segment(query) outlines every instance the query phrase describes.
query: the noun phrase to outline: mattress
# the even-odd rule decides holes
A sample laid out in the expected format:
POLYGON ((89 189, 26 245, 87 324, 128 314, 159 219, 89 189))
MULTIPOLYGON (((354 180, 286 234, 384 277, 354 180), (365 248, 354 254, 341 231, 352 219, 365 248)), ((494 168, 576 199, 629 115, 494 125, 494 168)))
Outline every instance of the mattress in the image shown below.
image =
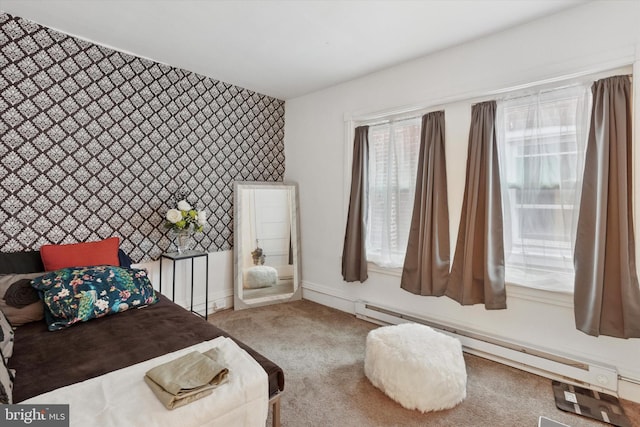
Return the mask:
POLYGON ((23 404, 38 404, 42 405, 61 404, 69 405, 70 415, 70 427, 84 427, 98 424, 102 427, 140 426, 221 427, 264 427, 268 412, 267 375, 258 363, 230 338, 219 337, 211 340, 94 378, 49 392, 24 401, 23 404), (217 388, 209 395, 168 411, 142 379, 148 370, 193 351, 203 352, 217 347, 217 360, 229 370, 228 381, 217 388))
POLYGON ((15 333, 14 353, 7 365, 16 371, 13 394, 14 404, 49 391, 95 377, 221 336, 230 337, 256 360, 268 375, 269 395, 273 396, 284 389, 284 374, 280 367, 245 344, 198 316, 177 305, 164 296, 159 294, 159 303, 96 319, 54 332, 48 331, 45 321, 34 322, 18 327, 15 333))

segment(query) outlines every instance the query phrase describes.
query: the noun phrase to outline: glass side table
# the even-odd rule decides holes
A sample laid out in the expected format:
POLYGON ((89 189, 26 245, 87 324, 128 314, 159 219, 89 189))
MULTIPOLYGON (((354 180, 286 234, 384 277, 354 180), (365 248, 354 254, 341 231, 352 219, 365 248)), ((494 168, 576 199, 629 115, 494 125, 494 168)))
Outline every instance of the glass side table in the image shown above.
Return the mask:
POLYGON ((175 301, 176 269, 176 264, 181 261, 190 260, 191 268, 191 289, 190 296, 191 300, 190 305, 190 311, 208 320, 208 292, 209 276, 208 278, 209 268, 208 257, 209 253, 205 251, 188 250, 181 253, 175 252, 164 253, 160 255, 160 261, 159 290, 162 294, 162 269, 163 259, 166 259, 172 262, 172 297, 171 299, 175 301), (205 311, 204 316, 201 314, 193 310, 194 300, 194 259, 204 257, 206 265, 205 282, 205 311))

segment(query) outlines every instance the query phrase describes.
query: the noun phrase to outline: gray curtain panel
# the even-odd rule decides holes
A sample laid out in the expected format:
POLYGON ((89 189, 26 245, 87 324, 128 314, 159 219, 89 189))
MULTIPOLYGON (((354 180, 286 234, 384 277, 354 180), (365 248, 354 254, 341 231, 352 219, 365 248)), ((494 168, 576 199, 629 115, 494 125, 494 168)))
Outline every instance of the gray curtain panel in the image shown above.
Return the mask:
POLYGON ((342 259, 342 274, 345 281, 350 282, 358 281, 363 282, 368 278, 366 251, 365 245, 366 231, 365 227, 367 210, 366 200, 368 167, 368 126, 360 126, 355 129, 351 185, 349 206, 342 259))
POLYGON ((422 118, 421 137, 413 212, 401 281, 401 288, 418 295, 441 296, 445 293, 448 281, 450 260, 449 223, 445 153, 445 114, 443 110, 426 114, 422 118))
POLYGON ((628 76, 616 76, 595 82, 592 88, 593 96, 592 114, 587 147, 574 258, 575 276, 574 305, 576 328, 592 336, 604 335, 623 338, 640 337, 640 291, 636 270, 635 249, 632 208, 632 141, 631 84, 628 76))
POLYGON ((489 101, 473 105, 469 139, 465 190, 455 253, 446 295, 464 305, 484 303, 486 309, 506 309, 506 297, 504 275, 504 252, 500 182, 495 126, 496 101, 489 101))

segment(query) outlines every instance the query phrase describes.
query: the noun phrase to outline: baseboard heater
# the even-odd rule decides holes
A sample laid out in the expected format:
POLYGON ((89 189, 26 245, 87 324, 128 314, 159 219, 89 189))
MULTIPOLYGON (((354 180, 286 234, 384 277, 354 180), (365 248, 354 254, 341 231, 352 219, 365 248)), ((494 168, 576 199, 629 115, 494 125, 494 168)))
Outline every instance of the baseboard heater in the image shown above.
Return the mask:
POLYGON ((459 339, 465 352, 495 361, 549 378, 555 379, 608 393, 618 394, 618 373, 614 367, 599 365, 593 362, 578 360, 546 350, 531 348, 515 342, 509 342, 457 327, 442 324, 430 319, 400 312, 396 310, 372 304, 362 301, 357 301, 355 305, 355 313, 358 318, 378 324, 387 325, 413 322, 426 325, 459 339))

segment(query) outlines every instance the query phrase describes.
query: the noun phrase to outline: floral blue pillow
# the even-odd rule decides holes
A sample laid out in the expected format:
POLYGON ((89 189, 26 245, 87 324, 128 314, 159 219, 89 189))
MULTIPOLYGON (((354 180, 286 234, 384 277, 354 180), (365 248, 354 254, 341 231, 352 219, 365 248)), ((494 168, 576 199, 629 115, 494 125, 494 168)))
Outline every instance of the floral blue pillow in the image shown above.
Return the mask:
POLYGON ((46 313, 48 327, 50 331, 61 329, 77 323, 124 311, 128 309, 156 303, 157 299, 151 283, 145 270, 104 265, 104 266, 65 268, 51 272, 32 280, 32 286, 40 291, 44 303, 50 313, 46 313))

